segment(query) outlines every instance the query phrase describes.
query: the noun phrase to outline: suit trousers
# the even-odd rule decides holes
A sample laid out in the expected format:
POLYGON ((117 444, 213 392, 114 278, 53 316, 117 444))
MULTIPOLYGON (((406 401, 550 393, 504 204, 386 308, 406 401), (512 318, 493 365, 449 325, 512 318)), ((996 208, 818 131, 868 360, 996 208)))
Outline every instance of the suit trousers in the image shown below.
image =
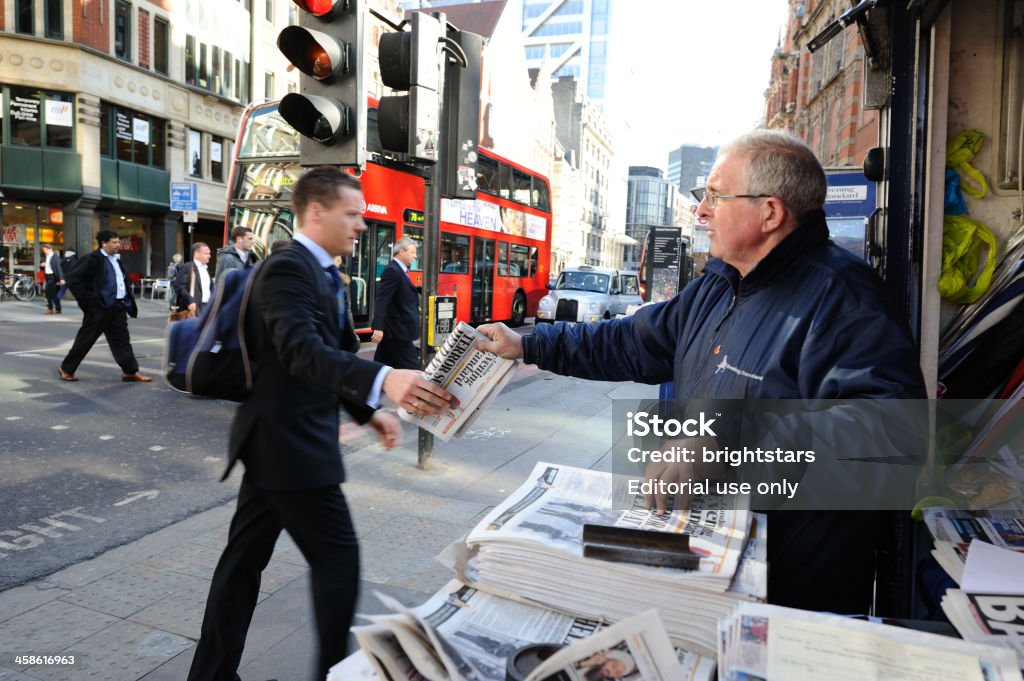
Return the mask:
POLYGON ((378 345, 374 355, 374 361, 399 369, 420 369, 420 352, 411 341, 388 340, 386 333, 384 337, 378 345))
POLYGON ((47 304, 47 308, 59 312, 61 311, 61 302, 58 296, 58 291, 60 287, 59 281, 55 275, 47 275, 45 279, 44 292, 47 304))
POLYGON ((274 491, 255 488, 243 478, 227 543, 213 575, 199 641, 188 677, 188 681, 233 681, 236 677, 248 629, 258 598, 262 572, 270 561, 279 533, 286 529, 311 567, 312 596, 319 641, 315 679, 325 679, 330 668, 346 656, 348 635, 358 595, 359 559, 357 540, 345 498, 339 486, 289 491, 274 491))
POLYGON ((77 333, 71 349, 60 366, 65 372, 73 374, 100 336, 104 335, 115 360, 125 374, 132 374, 138 372, 139 366, 131 346, 127 320, 127 311, 121 303, 115 303, 111 308, 94 307, 86 309, 81 327, 77 333))

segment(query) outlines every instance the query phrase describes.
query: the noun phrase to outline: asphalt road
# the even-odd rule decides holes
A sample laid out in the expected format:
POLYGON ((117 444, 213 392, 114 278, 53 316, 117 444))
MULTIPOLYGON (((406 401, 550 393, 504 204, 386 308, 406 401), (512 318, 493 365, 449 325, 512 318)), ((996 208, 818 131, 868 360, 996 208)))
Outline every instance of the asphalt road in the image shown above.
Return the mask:
MULTIPOLYGON (((238 480, 218 483, 225 464, 228 427, 236 404, 195 398, 172 391, 160 378, 166 314, 166 302, 141 300, 140 318, 128 321, 133 347, 143 372, 154 377, 153 384, 125 383, 102 337, 77 371, 79 382, 60 382, 56 372, 79 327, 82 315, 71 301, 62 315, 44 315, 45 303, 39 298, 29 304, 7 299, 0 303, 0 591, 77 563, 234 498, 238 480)), ((364 346, 367 356, 372 358, 372 346, 364 346)))

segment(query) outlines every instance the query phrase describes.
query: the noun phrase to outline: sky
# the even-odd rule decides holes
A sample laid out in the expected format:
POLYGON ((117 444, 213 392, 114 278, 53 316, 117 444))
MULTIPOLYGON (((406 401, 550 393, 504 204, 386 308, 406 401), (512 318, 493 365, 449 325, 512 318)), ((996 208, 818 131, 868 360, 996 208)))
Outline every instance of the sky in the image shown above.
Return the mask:
POLYGON ((770 78, 770 60, 786 20, 788 0, 618 0, 612 22, 613 51, 609 61, 606 112, 615 131, 614 118, 625 119, 629 127, 617 131, 615 146, 624 150, 627 164, 666 168, 668 152, 683 144, 718 145, 757 126, 764 111, 764 93, 770 78))

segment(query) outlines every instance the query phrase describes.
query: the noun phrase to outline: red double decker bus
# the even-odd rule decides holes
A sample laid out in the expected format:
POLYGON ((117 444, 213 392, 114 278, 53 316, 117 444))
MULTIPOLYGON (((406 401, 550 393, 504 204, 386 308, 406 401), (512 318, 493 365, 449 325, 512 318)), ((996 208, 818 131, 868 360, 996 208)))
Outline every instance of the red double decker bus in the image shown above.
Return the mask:
MULTIPOLYGON (((439 272, 438 294, 457 296, 457 319, 473 323, 504 319, 517 326, 534 313, 549 280, 551 233, 550 186, 546 178, 483 148, 478 155, 476 199, 468 200, 443 198, 440 207, 439 272)), ((280 117, 276 101, 250 106, 243 117, 233 156, 225 229, 225 244, 232 228, 245 225, 255 232, 257 253, 262 257, 274 241, 292 236, 293 216, 290 205, 291 186, 304 171, 299 165, 300 136, 280 117)), ((424 179, 407 165, 390 162, 371 148, 371 159, 360 176, 365 198, 364 216, 369 229, 357 243, 356 252, 342 264, 351 279, 350 290, 354 319, 361 332, 369 332, 377 281, 392 257, 393 245, 404 236, 422 243, 424 224, 424 179)), ((422 284, 422 264, 416 260, 410 269, 415 284, 422 284)), ((375 109, 371 108, 369 138, 374 139, 375 109)))

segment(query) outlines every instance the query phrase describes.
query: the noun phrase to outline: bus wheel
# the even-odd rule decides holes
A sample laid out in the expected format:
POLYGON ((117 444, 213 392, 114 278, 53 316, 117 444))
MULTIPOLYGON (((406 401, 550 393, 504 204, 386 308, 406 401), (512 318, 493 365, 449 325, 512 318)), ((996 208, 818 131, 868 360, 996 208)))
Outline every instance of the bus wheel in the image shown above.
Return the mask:
POLYGON ((519 290, 514 297, 512 305, 509 326, 514 327, 522 326, 525 320, 526 314, 526 296, 519 290))

